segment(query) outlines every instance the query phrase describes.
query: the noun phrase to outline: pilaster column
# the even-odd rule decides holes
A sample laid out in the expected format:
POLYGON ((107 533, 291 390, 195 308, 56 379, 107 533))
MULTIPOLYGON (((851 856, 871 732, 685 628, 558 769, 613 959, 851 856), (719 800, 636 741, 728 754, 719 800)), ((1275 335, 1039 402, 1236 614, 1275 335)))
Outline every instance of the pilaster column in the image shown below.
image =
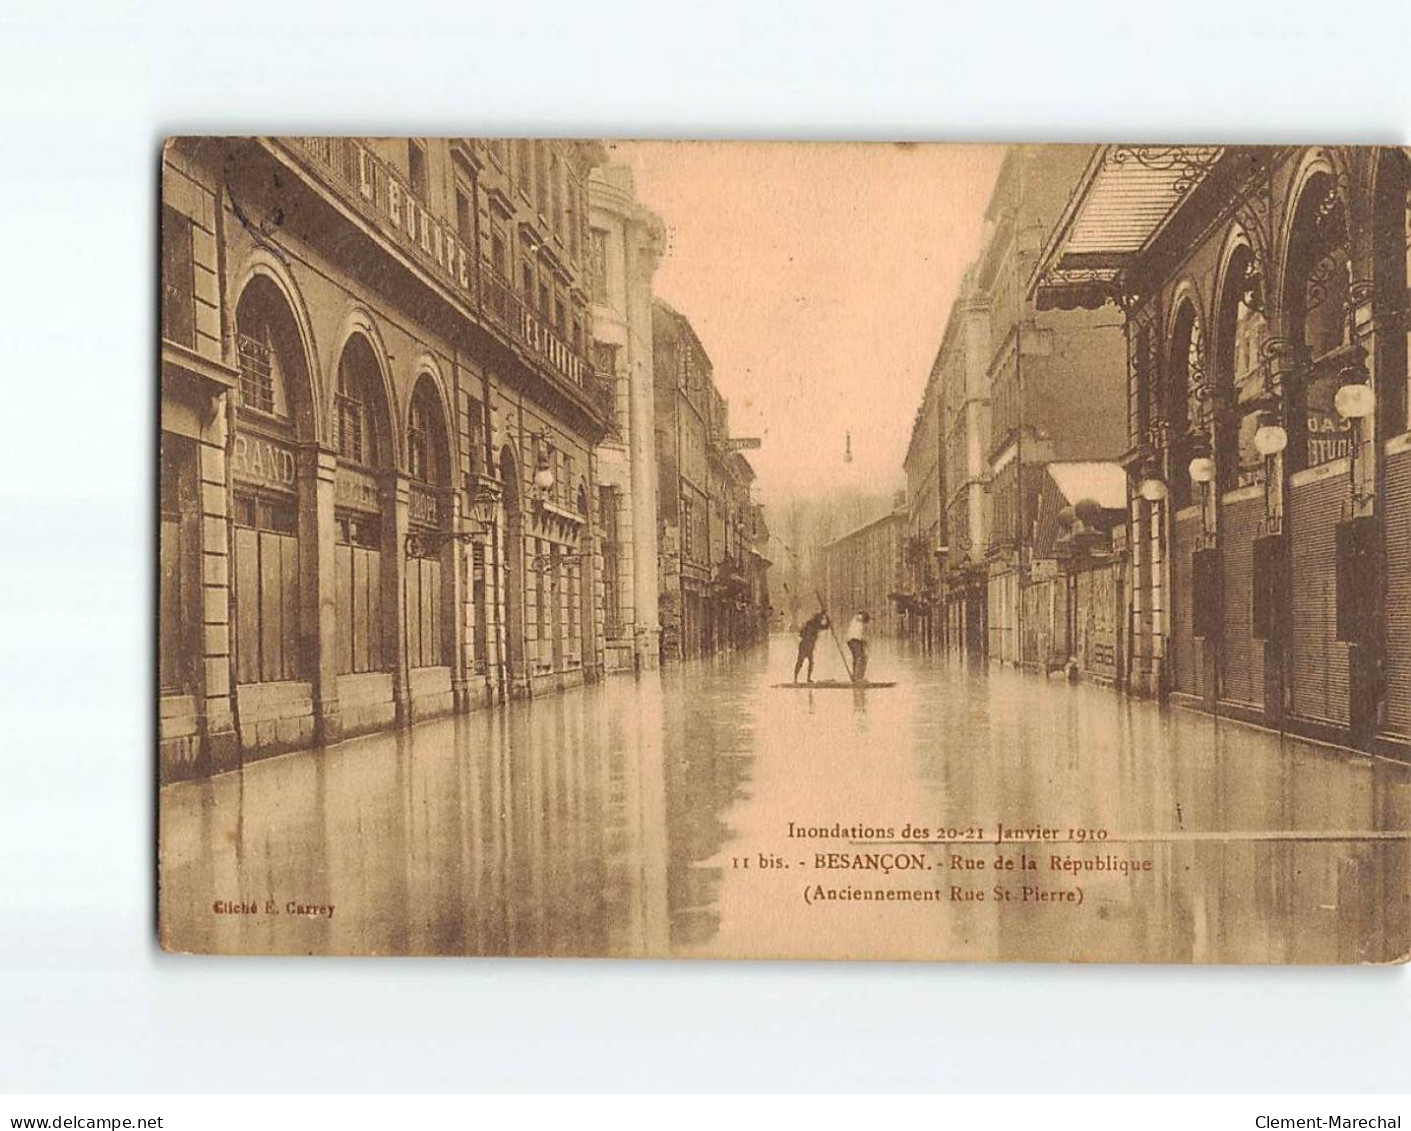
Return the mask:
MULTIPOLYGON (((441 552, 442 574, 442 612, 443 652, 450 670, 454 709, 458 714, 467 711, 471 705, 467 673, 472 671, 473 625, 470 595, 471 547, 468 542, 455 538, 446 538, 441 552)), ((453 488, 445 488, 438 492, 438 509, 444 530, 459 535, 467 532, 467 524, 462 513, 461 493, 453 488)))
POLYGON ((336 656, 337 620, 335 562, 335 486, 337 471, 337 453, 309 444, 298 452, 300 602, 303 669, 312 686, 316 743, 324 745, 337 741, 341 733, 336 656))
POLYGON ((239 766, 239 744, 234 725, 232 694, 230 599, 229 495, 226 474, 224 405, 214 414, 219 430, 207 441, 197 444, 197 465, 200 523, 199 571, 201 602, 198 685, 199 692, 198 719, 209 773, 217 773, 239 766))
POLYGON ((391 673, 397 725, 402 726, 411 723, 410 675, 407 651, 405 588, 406 560, 406 537, 409 530, 410 486, 408 475, 399 471, 386 472, 383 481, 382 605, 383 637, 383 655, 392 657, 391 673))

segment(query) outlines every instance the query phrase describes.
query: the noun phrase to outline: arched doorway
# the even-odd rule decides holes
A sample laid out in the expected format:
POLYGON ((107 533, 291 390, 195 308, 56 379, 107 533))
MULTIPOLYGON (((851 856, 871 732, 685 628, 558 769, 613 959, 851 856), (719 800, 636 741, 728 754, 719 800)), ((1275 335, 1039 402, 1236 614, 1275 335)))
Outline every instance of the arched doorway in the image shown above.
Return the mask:
POLYGON ((505 606, 505 648, 509 689, 527 680, 529 672, 525 659, 524 617, 523 502, 518 462, 512 449, 507 445, 502 448, 499 460, 505 518, 504 592, 505 606))
POLYGON ((1230 252, 1216 293, 1214 399, 1218 409, 1215 439, 1215 478, 1209 486, 1217 495, 1222 600, 1219 693, 1222 699, 1260 709, 1265 703, 1265 645, 1254 620, 1255 586, 1267 566, 1256 568, 1256 546, 1265 528, 1264 459, 1253 443, 1267 392, 1261 360, 1266 334, 1261 288, 1251 247, 1241 242, 1230 252))
POLYGON ((378 354, 366 333, 356 329, 345 342, 337 365, 332 437, 339 456, 335 484, 335 670, 340 678, 339 699, 344 731, 350 733, 389 726, 397 717, 392 674, 398 655, 396 604, 400 597, 396 583, 395 523, 386 511, 388 492, 385 479, 396 467, 391 410, 378 354))
POLYGON ((1337 528, 1346 515, 1349 487, 1345 467, 1351 444, 1351 425, 1337 414, 1334 400, 1350 344, 1350 240, 1343 192, 1335 175, 1324 169, 1307 178, 1297 199, 1287 250, 1283 303, 1285 334, 1294 347, 1298 363, 1285 382, 1287 445, 1284 455, 1288 493, 1286 512, 1290 578, 1288 598, 1288 706, 1294 715, 1316 724, 1344 727, 1350 723, 1350 670, 1348 645, 1337 638, 1337 528))
POLYGON ((457 542, 444 536, 452 522, 450 490, 452 482, 450 448, 445 413, 433 378, 425 373, 418 379, 409 405, 407 452, 409 480, 408 540, 404 573, 405 645, 409 670, 444 668, 444 686, 426 690, 433 693, 449 694, 454 617, 453 600, 457 542))
POLYGON ((1203 336, 1195 303, 1187 296, 1178 304, 1166 353, 1159 408, 1168 430, 1168 493, 1166 501, 1149 504, 1171 508, 1171 553, 1170 666, 1173 689, 1180 694, 1207 699, 1214 694, 1213 648, 1207 647, 1208 626, 1197 624, 1196 605, 1210 594, 1203 592, 1196 572, 1205 543, 1205 517, 1200 508, 1190 506, 1192 488, 1188 467, 1197 446, 1201 417, 1199 405, 1204 386, 1203 336))
POLYGON ((234 433, 231 439, 232 517, 233 653, 242 746, 265 749, 303 744, 313 738, 312 686, 318 653, 317 596, 306 576, 317 559, 317 534, 311 501, 314 486, 304 480, 296 453, 298 445, 316 441, 314 398, 304 342, 290 300, 271 277, 256 273, 244 287, 235 309, 235 335, 240 376, 234 433), (258 690, 276 684, 285 685, 278 694, 258 690))

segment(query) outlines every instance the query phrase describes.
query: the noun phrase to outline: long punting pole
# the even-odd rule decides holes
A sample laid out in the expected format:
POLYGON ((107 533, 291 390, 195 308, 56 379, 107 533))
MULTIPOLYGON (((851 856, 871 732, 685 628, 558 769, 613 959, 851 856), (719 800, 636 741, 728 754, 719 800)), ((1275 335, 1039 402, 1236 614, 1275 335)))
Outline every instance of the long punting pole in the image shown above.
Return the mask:
POLYGON ((837 636, 833 619, 820 592, 816 588, 815 593, 829 626, 830 634, 833 638, 850 679, 855 682, 852 666, 844 649, 841 642, 837 636))

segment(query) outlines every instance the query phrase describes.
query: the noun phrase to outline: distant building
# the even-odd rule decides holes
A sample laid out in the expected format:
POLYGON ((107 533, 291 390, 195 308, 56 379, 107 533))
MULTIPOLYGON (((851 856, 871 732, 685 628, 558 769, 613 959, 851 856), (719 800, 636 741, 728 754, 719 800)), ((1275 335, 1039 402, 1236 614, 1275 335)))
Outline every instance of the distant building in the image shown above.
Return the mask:
MULTIPOLYGON (((1034 265, 1091 153, 1091 146, 1011 146, 1002 165, 986 211, 989 228, 981 253, 966 275, 946 326, 926 394, 940 399, 934 415, 942 435, 942 485, 947 495, 943 553, 947 638, 950 647, 1005 663, 1040 663, 1023 649, 1025 605, 1040 599, 1023 593, 1031 579, 1037 499, 1048 462, 1116 459, 1125 444, 1125 347, 1121 321, 1109 311, 1038 309, 1026 291, 1034 265)), ((909 453, 909 480, 922 477, 925 456, 909 453)), ((931 417, 924 401, 917 425, 931 417)))
POLYGON ((907 635, 929 649, 941 645, 946 616, 939 564, 945 548, 947 486, 941 392, 938 370, 934 365, 913 424, 904 465, 907 481, 905 496, 907 518, 903 564, 903 591, 896 597, 907 635))
POLYGON ((760 585, 759 572, 769 564, 762 551, 769 535, 761 511, 751 498, 755 471, 729 435, 728 405, 715 386, 712 362, 688 320, 659 299, 653 308, 653 339, 660 559, 659 606, 662 629, 662 656, 666 659, 696 658, 750 645, 763 637, 768 614, 767 579, 760 585))
POLYGON ((857 611, 867 611, 872 617, 870 631, 881 636, 901 636, 905 618, 896 599, 905 585, 903 560, 907 523, 907 511, 899 508, 826 544, 822 549, 824 564, 824 590, 830 614, 842 625, 857 611))

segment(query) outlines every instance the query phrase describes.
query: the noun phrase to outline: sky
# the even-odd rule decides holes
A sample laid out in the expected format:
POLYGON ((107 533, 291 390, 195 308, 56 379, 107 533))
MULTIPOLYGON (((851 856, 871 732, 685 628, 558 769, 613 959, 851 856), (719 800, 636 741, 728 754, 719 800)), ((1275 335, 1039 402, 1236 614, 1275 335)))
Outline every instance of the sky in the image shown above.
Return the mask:
POLYGON ((716 384, 730 403, 732 435, 760 437, 762 448, 750 454, 764 501, 796 495, 824 496, 842 487, 884 492, 904 485, 902 465, 912 421, 964 272, 982 245, 984 210, 1004 152, 1000 146, 709 142, 624 142, 611 145, 615 159, 632 167, 638 198, 664 220, 668 248, 654 280, 654 292, 689 319, 713 361, 716 384), (845 436, 850 430, 853 461, 844 462, 845 436))

